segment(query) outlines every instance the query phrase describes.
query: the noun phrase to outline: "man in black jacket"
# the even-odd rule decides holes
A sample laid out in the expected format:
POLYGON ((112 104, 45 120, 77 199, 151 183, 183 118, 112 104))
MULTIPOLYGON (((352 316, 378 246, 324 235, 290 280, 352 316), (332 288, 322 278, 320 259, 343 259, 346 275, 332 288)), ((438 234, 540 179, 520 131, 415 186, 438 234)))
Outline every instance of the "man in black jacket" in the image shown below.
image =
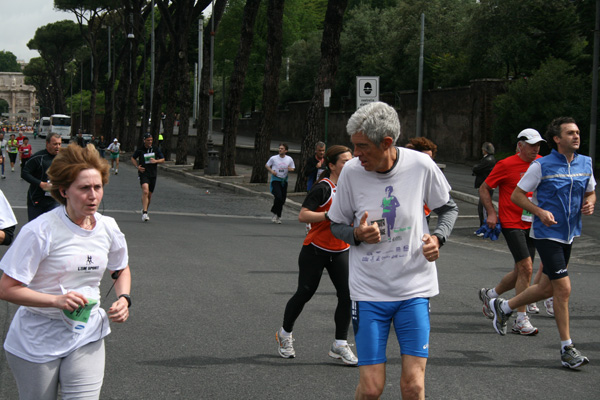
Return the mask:
POLYGON ((21 171, 21 177, 31 185, 28 190, 27 201, 28 216, 29 222, 38 216, 60 205, 50 196, 49 190, 52 186, 48 179, 46 172, 49 167, 61 148, 62 139, 57 133, 49 133, 46 138, 46 148, 34 154, 24 166, 21 171))
MULTIPOLYGON (((472 170, 475 177, 474 187, 478 189, 490 173, 496 164, 496 160, 494 156, 495 150, 493 144, 489 142, 485 142, 482 146, 482 151, 484 156, 477 164, 473 166, 472 170)), ((484 211, 485 210, 480 199, 478 204, 479 226, 482 226, 485 218, 484 211)), ((493 196, 493 190, 490 191, 490 196, 493 196)))

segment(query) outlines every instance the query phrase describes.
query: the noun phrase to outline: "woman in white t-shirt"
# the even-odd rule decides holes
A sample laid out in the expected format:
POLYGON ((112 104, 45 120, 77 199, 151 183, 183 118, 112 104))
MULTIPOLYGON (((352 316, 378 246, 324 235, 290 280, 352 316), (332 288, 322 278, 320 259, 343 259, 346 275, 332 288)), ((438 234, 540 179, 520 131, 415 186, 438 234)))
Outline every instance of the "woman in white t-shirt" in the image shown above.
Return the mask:
POLYGON ((126 321, 129 315, 131 279, 126 239, 113 218, 101 215, 96 211, 102 199, 104 186, 108 183, 109 167, 91 144, 84 148, 72 143, 57 155, 47 173, 52 183, 51 195, 63 205, 43 214, 24 226, 10 248, 0 262, 0 268, 5 272, 0 279, 0 299, 22 306, 16 312, 4 343, 6 358, 15 378, 21 399, 57 399, 59 392, 63 399, 72 398, 84 393, 90 398, 99 398, 103 380, 105 360, 104 339, 110 332, 109 321, 120 323, 126 321), (117 297, 106 313, 100 306, 100 282, 106 268, 113 272, 114 286, 117 297))

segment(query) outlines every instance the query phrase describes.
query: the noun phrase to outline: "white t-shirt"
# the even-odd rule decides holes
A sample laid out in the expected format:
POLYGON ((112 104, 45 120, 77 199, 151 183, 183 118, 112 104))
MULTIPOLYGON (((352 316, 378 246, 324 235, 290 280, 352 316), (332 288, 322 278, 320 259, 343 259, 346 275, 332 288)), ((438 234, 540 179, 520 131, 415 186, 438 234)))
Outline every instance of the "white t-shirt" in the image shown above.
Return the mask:
POLYGON ((114 142, 110 144, 107 149, 113 153, 119 153, 120 149, 120 144, 121 143, 117 142, 112 141, 114 142))
POLYGON ((356 157, 346 163, 338 180, 337 192, 328 214, 329 218, 336 223, 358 226, 365 211, 368 211, 368 224, 377 221, 382 231, 381 242, 376 244, 361 243, 357 246, 351 246, 349 257, 349 282, 351 298, 356 301, 400 301, 418 297, 428 298, 439 294, 436 265, 425 258, 422 252, 422 236, 429 232, 423 208, 426 202, 431 210, 445 205, 450 199, 449 192, 451 188, 443 174, 429 156, 413 150, 399 148, 397 164, 387 173, 367 172, 356 157))
POLYGON ((0 139, 0 156, 3 156, 6 149, 6 148, 8 141, 6 139, 2 139, 1 141, 0 139))
POLYGON ((11 226, 17 225, 17 220, 15 215, 10 204, 0 189, 0 229, 4 229, 11 226))
POLYGON ((278 155, 274 155, 268 160, 267 165, 276 172, 276 176, 279 178, 284 179, 288 176, 288 172, 289 172, 288 168, 295 168, 293 159, 289 156, 285 155, 283 158, 278 155))
POLYGON ((101 339, 110 333, 109 321, 104 310, 100 308, 100 281, 105 270, 123 270, 128 264, 128 254, 126 240, 114 219, 95 213, 96 225, 90 232, 81 228, 70 221, 66 215, 65 208, 61 206, 42 215, 24 226, 0 262, 0 268, 9 276, 23 283, 29 288, 38 292, 59 295, 67 291, 83 292, 87 297, 98 300, 98 305, 93 309, 85 330, 81 333, 73 333, 62 320, 61 310, 54 308, 28 307, 24 306, 19 307, 11 324, 4 346, 5 350, 30 362, 43 363, 65 356, 74 350, 88 343, 101 339))

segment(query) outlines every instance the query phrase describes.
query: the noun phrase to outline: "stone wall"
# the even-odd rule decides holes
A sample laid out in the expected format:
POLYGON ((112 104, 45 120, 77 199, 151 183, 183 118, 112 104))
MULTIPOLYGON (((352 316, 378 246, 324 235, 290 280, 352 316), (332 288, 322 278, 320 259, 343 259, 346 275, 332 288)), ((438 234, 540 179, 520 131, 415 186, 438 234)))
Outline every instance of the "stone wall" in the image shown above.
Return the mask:
MULTIPOLYGON (((429 138, 438 145, 437 161, 442 161, 463 163, 480 159, 482 142, 492 141, 492 130, 493 118, 492 103, 494 98, 505 91, 505 82, 501 80, 478 80, 472 82, 470 86, 464 87, 424 91, 423 96, 423 113, 422 136, 429 138)), ((308 101, 288 103, 286 109, 278 111, 277 131, 272 134, 272 138, 281 138, 293 143, 302 143, 304 122, 309 105, 308 101)), ((399 145, 403 145, 412 137, 416 136, 417 91, 405 91, 393 96, 382 95, 381 100, 395 106, 398 111, 401 122, 402 132, 399 145)), ((354 110, 346 111, 330 111, 328 117, 328 144, 336 144, 351 145, 346 130, 346 124, 354 110)), ((259 113, 254 113, 251 118, 241 120, 238 129, 238 135, 253 136, 258 128, 259 113)), ((217 122, 214 130, 221 129, 217 122)))

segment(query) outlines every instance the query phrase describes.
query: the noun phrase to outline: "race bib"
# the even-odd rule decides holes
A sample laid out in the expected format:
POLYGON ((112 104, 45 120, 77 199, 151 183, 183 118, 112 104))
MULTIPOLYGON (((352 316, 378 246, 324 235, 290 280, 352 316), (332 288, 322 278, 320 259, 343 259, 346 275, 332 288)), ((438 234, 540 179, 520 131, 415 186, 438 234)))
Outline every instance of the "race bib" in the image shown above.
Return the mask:
MULTIPOLYGON (((70 330, 71 332, 80 334, 84 332, 87 326, 92 310, 98 306, 98 300, 91 297, 95 292, 90 288, 81 288, 76 291, 84 295, 88 301, 86 305, 78 308, 72 311, 63 310, 62 319, 65 324, 70 330)), ((64 295, 67 291, 61 285, 61 289, 64 295)))
POLYGON ((149 152, 151 153, 145 153, 144 156, 145 163, 150 163, 150 160, 155 158, 155 153, 153 152, 149 152))
MULTIPOLYGON (((523 209, 521 220, 527 222, 532 222, 533 220, 533 215, 529 212, 527 210, 523 209)), ((532 201, 532 197, 528 197, 529 201, 532 201)))

